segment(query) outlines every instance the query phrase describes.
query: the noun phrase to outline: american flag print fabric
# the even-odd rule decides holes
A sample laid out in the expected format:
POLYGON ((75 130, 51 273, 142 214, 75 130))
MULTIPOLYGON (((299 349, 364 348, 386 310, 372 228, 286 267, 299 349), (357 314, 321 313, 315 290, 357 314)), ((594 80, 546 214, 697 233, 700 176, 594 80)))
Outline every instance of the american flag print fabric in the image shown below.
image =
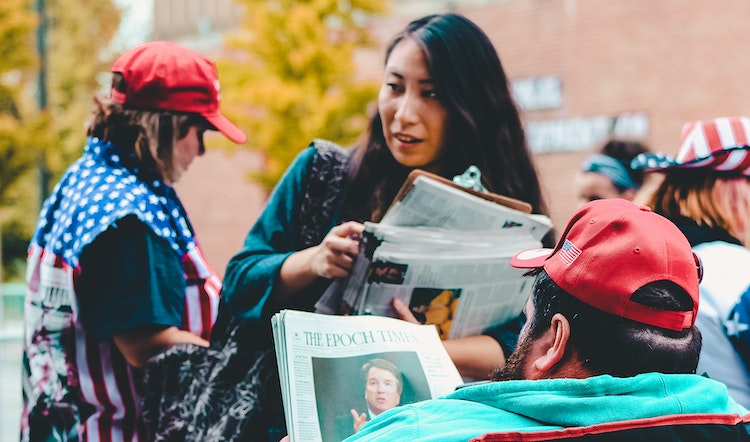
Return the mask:
POLYGON ((579 257, 582 252, 579 248, 574 245, 571 241, 565 240, 560 250, 557 254, 558 258, 564 263, 569 266, 579 257))
POLYGON ((187 286, 185 296, 182 328, 207 339, 216 318, 221 282, 200 251, 185 211, 174 190, 160 180, 142 181, 116 148, 93 137, 85 147, 83 156, 70 167, 46 202, 28 252, 27 293, 24 312, 25 317, 23 385, 25 399, 21 422, 21 439, 142 441, 149 439, 138 413, 142 371, 129 365, 112 341, 98 342, 88 336, 78 320, 76 278, 80 273, 79 258, 83 249, 116 222, 126 216, 135 215, 157 235, 168 242, 182 264, 187 286))
POLYGON ((726 172, 739 173, 750 177, 750 118, 744 117, 732 117, 730 118, 718 118, 711 120, 691 122, 684 125, 682 131, 680 148, 678 154, 674 157, 658 153, 647 153, 637 156, 631 163, 631 168, 655 171, 660 170, 667 170, 679 168, 706 169, 718 172, 726 172))

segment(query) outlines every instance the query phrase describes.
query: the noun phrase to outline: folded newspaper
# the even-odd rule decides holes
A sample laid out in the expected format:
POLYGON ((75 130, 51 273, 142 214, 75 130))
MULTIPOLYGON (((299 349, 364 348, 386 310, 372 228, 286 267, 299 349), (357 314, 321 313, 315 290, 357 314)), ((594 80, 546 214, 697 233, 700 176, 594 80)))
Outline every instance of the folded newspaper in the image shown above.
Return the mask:
POLYGON ((551 222, 546 216, 527 213, 523 203, 502 196, 477 192, 449 183, 444 179, 421 171, 410 178, 380 223, 366 223, 359 254, 349 278, 335 281, 316 304, 316 312, 397 316, 392 307, 393 298, 399 298, 407 304, 416 318, 422 322, 436 325, 442 339, 452 339, 480 334, 485 330, 503 323, 519 314, 531 290, 531 280, 522 277, 524 271, 510 267, 510 258, 519 251, 541 246, 541 238, 551 229, 551 222))
POLYGON ((288 310, 283 310, 272 317, 273 332, 288 433, 292 441, 339 441, 351 435, 370 418, 392 407, 438 397, 453 391, 463 381, 443 346, 433 326, 414 324, 396 319, 376 316, 334 316, 288 310))

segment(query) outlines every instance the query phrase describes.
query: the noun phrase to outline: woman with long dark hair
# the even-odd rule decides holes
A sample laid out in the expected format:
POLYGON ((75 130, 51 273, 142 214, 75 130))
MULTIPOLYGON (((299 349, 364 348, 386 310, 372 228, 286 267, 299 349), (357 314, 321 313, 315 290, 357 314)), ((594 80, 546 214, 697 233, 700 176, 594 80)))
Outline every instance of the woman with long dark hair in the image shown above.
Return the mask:
MULTIPOLYGON (((365 221, 379 221, 411 170, 421 168, 450 179, 475 164, 480 170, 483 184, 488 190, 528 202, 535 213, 548 214, 516 105, 511 96, 507 78, 495 49, 485 33, 471 21, 456 13, 422 17, 412 22, 392 39, 387 48, 383 80, 368 130, 354 147, 343 150, 318 140, 298 155, 271 195, 263 212, 250 231, 242 248, 228 263, 222 295, 235 316, 268 327, 270 317, 280 309, 291 308, 309 311, 334 278, 346 277, 351 270, 365 221)), ((484 376, 504 360, 503 341, 480 335, 451 353, 460 369, 466 374, 472 373, 471 363, 481 363, 477 372, 484 376), (472 362, 468 365, 462 363, 464 357, 472 362)))

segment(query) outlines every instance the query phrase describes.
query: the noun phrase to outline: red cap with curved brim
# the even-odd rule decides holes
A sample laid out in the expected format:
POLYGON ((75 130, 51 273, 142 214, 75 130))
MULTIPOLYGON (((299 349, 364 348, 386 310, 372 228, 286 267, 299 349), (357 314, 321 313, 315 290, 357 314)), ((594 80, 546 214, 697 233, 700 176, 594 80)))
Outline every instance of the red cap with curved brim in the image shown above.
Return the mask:
POLYGON ((163 41, 156 41, 142 44, 130 49, 117 59, 110 70, 122 74, 127 88, 122 92, 111 89, 110 99, 127 107, 148 110, 159 110, 200 114, 220 132, 233 142, 240 144, 246 142, 247 138, 243 131, 224 116, 219 110, 220 89, 216 67, 214 63, 195 51, 174 43, 163 41))
POLYGON ((583 206, 573 215, 555 249, 533 249, 518 253, 511 259, 511 266, 519 268, 544 268, 552 280, 568 293, 583 302, 608 313, 652 326, 679 331, 694 325, 699 303, 700 262, 685 237, 673 223, 644 206, 638 206, 624 199, 604 199, 591 202, 583 206), (632 294, 646 284, 662 280, 671 281, 684 289, 693 299, 693 311, 670 311, 647 306, 631 300, 632 294))

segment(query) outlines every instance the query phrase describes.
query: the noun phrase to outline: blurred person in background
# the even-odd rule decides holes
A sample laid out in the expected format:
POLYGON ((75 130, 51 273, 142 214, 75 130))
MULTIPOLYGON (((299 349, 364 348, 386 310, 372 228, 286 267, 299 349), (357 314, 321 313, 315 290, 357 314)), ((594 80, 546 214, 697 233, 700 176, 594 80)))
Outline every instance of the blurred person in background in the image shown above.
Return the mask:
POLYGON ((591 201, 606 198, 620 198, 632 200, 644 182, 644 172, 633 170, 630 166, 631 160, 640 154, 648 152, 648 148, 639 142, 613 139, 604 144, 598 153, 587 157, 581 165, 581 169, 575 177, 579 206, 591 201))
POLYGON ((686 123, 683 129, 679 151, 676 158, 657 153, 643 154, 633 160, 633 169, 663 174, 663 182, 652 191, 637 197, 657 212, 672 220, 687 237, 703 264, 704 274, 700 285, 701 301, 696 324, 703 334, 703 345, 697 371, 726 384, 732 397, 746 407, 750 407, 750 328, 750 252, 747 248, 750 237, 750 119, 743 117, 732 117, 686 123))
POLYGON ((149 359, 174 344, 207 346, 218 303, 221 281, 203 258, 186 212, 172 186, 204 151, 203 132, 216 129, 236 143, 245 142, 245 134, 220 113, 217 71, 212 61, 187 48, 169 42, 152 42, 134 47, 117 59, 112 67, 112 85, 109 99, 97 98, 87 129, 88 140, 81 157, 67 170, 44 205, 29 249, 23 363, 24 403, 21 436, 23 441, 96 441, 100 440, 153 441, 139 414, 143 368, 149 359))

